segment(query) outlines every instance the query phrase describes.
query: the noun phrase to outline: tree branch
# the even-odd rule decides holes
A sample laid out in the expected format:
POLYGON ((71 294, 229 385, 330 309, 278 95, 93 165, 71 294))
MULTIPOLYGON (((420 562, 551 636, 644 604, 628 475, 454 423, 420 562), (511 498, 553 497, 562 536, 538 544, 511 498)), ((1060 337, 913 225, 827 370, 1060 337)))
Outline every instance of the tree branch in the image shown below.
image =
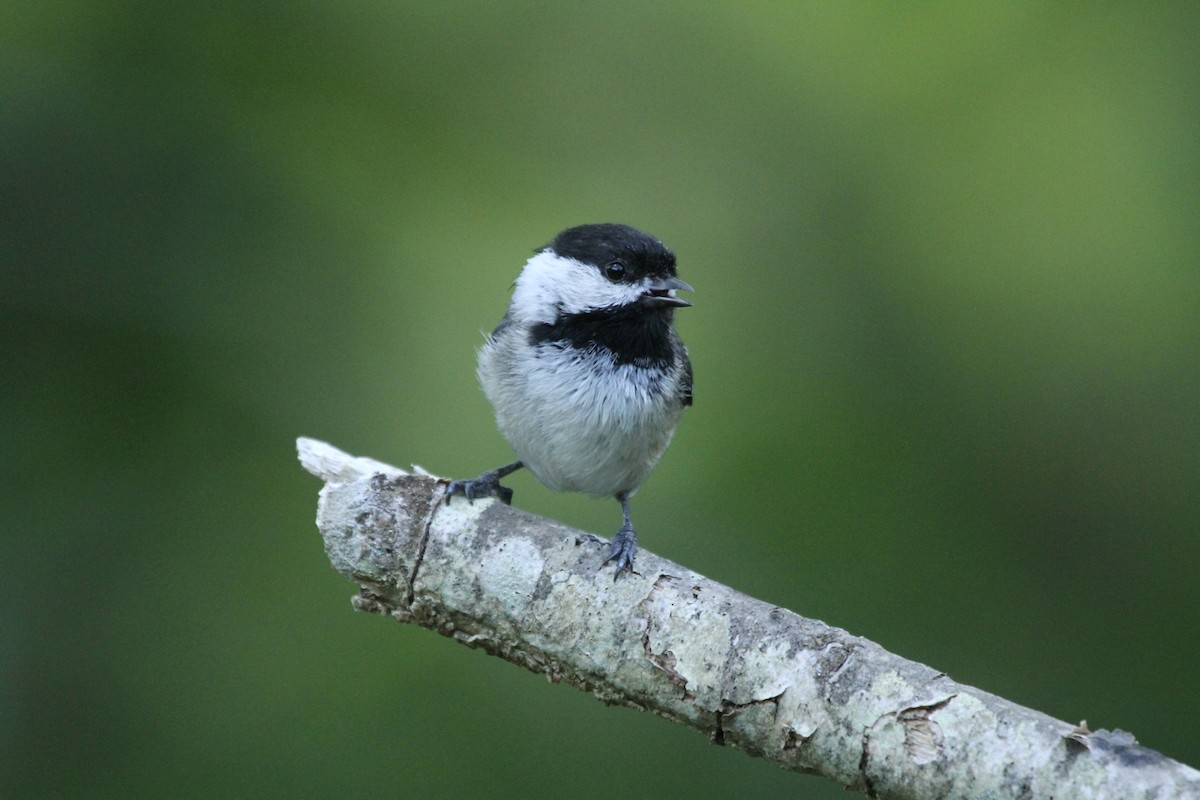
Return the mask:
POLYGON ((361 587, 353 606, 413 623, 594 694, 604 702, 648 710, 705 733, 714 743, 731 745, 790 770, 818 773, 877 798, 1200 798, 1200 773, 1141 745, 1123 731, 1088 731, 951 680, 932 668, 900 658, 867 640, 744 595, 642 549, 634 573, 617 580, 601 566, 607 546, 595 537, 490 500, 444 504, 444 483, 426 474, 411 475, 381 462, 350 456, 322 442, 300 438, 297 449, 305 469, 323 479, 317 522, 333 567, 361 587))

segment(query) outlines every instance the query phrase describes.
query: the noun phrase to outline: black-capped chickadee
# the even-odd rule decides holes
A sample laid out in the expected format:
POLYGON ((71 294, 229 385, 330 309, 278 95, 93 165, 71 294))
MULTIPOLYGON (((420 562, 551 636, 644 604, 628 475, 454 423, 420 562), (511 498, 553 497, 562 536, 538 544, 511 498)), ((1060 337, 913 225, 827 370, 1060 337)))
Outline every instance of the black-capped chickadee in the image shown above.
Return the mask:
POLYGON ((529 259, 516 282, 508 311, 479 351, 477 377, 494 409, 498 427, 521 459, 472 479, 450 481, 445 500, 459 493, 469 499, 490 495, 511 503, 512 491, 498 482, 524 465, 550 489, 615 497, 621 504, 625 523, 613 538, 606 561, 616 560, 616 574, 632 569, 637 546, 628 503, 668 446, 684 408, 692 404, 692 367, 685 347, 673 327, 674 309, 692 304, 676 296, 676 291, 693 289, 677 277, 675 255, 655 238, 623 224, 595 224, 567 229, 529 259))

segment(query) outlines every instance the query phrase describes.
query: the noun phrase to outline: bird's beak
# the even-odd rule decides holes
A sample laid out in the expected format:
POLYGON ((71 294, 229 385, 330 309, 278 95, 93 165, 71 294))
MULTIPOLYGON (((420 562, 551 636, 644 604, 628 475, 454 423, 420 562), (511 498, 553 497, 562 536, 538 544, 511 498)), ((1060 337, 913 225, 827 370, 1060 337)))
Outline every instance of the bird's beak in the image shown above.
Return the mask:
POLYGON ((684 307, 693 305, 689 301, 676 297, 674 292, 678 290, 691 292, 695 290, 688 284, 675 276, 653 281, 648 285, 642 297, 645 302, 655 305, 663 305, 684 307))

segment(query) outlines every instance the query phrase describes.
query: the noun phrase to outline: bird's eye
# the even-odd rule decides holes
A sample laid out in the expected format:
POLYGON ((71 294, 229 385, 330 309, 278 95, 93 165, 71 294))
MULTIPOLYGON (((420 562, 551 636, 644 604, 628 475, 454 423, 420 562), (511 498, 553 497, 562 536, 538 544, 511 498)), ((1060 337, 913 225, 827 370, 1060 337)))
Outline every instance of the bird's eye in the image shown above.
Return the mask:
POLYGON ((605 275, 610 281, 617 282, 622 280, 626 274, 626 268, 621 262, 612 262, 604 268, 605 275))

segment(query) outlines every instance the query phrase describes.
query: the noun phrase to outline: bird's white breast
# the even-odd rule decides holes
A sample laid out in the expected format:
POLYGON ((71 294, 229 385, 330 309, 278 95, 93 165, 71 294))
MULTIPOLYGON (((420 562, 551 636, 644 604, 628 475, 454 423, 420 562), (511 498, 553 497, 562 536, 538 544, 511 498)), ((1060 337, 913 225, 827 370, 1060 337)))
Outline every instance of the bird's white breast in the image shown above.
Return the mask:
POLYGON ((526 337, 526 331, 514 324, 486 342, 479 354, 478 377, 495 410, 498 426, 525 465, 550 489, 578 491, 598 496, 632 493, 650 473, 670 441, 683 408, 678 391, 680 367, 649 368, 617 363, 610 352, 572 348, 561 343, 514 347, 504 345, 505 337, 526 337))

